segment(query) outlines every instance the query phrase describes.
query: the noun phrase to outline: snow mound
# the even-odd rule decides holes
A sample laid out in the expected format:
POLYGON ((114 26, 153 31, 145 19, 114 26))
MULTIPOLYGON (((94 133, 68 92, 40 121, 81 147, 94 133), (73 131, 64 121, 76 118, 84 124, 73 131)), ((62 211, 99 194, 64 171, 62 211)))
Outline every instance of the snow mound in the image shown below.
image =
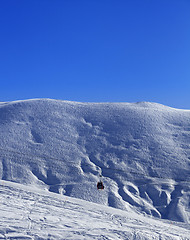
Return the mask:
POLYGON ((161 218, 184 222, 190 222, 190 190, 189 186, 190 178, 190 111, 175 109, 160 104, 147 102, 137 103, 85 103, 62 101, 47 99, 34 99, 0 104, 0 178, 4 180, 26 184, 50 191, 125 210, 133 210, 161 218), (99 178, 100 173, 106 189, 98 193, 95 186, 99 178))

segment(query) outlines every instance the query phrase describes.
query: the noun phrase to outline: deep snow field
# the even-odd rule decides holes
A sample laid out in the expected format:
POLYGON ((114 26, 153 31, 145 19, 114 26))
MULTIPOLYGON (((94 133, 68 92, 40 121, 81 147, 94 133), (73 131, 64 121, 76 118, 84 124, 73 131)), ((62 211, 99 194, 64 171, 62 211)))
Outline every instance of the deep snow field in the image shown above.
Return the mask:
POLYGON ((46 99, 30 100, 0 103, 0 167, 1 191, 0 226, 1 239, 9 239, 13 233, 13 239, 20 239, 24 233, 23 239, 141 239, 190 239, 190 232, 189 228, 190 214, 190 111, 171 108, 160 104, 144 102, 140 103, 83 103, 46 99), (96 186, 100 173, 105 187, 104 191, 97 191, 96 186), (89 201, 84 202, 78 199, 89 201))

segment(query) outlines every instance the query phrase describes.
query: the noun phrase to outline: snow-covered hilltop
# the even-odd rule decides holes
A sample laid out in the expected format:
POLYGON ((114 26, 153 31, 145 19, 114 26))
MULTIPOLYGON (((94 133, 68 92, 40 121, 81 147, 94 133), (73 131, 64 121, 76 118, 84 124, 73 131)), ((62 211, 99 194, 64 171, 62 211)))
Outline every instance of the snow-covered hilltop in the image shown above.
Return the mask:
POLYGON ((32 185, 55 192, 78 198, 126 210, 133 210, 157 217, 179 221, 190 222, 190 148, 190 111, 174 109, 154 103, 82 103, 43 99, 19 101, 7 103, 0 103, 0 179, 32 185), (96 191, 96 185, 100 173, 106 189, 100 192, 96 191))

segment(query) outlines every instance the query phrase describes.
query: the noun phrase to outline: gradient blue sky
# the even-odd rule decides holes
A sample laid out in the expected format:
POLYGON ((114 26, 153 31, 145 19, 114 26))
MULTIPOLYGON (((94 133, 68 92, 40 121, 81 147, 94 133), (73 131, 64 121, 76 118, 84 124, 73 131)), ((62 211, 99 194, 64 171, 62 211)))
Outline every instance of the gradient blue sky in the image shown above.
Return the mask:
POLYGON ((75 101, 92 102, 126 102, 147 101, 158 102, 173 107, 190 109, 190 0, 0 0, 0 101, 7 101, 37 98, 49 98, 75 101))

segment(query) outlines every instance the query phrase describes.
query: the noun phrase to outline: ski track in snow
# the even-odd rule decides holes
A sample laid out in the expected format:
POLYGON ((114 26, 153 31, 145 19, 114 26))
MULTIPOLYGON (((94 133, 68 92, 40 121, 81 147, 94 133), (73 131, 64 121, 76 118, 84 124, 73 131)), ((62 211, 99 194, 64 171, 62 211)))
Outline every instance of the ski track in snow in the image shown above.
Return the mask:
POLYGON ((86 240, 91 239, 98 239, 102 240, 107 239, 115 240, 120 239, 134 239, 138 240, 153 239, 162 240, 166 239, 177 240, 190 240, 190 228, 188 224, 161 220, 150 217, 146 217, 136 213, 124 211, 105 206, 100 205, 69 197, 52 193, 35 188, 5 181, 0 181, 0 239, 58 239, 82 239, 86 240))

